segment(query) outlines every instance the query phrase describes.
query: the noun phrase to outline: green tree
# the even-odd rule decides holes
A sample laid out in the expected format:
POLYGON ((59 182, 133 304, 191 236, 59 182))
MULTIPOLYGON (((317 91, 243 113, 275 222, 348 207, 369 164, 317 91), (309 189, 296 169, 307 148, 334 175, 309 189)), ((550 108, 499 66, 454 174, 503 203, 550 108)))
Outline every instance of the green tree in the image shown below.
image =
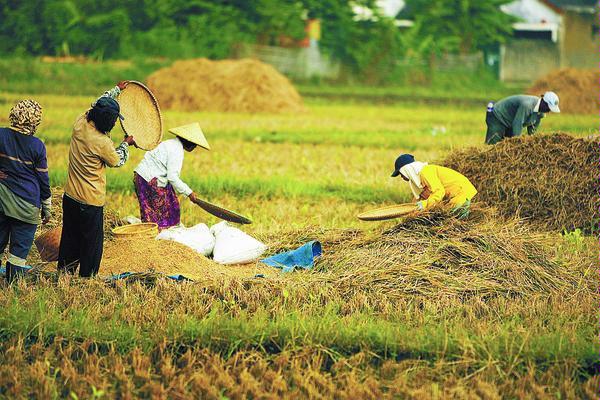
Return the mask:
POLYGON ((513 0, 406 0, 406 11, 402 18, 412 18, 418 24, 421 37, 429 36, 436 40, 445 40, 449 46, 456 45, 456 47, 449 47, 448 50, 466 54, 493 44, 504 42, 512 33, 512 24, 517 19, 505 13, 500 9, 501 5, 511 2, 513 0), (448 42, 448 38, 454 39, 448 42))

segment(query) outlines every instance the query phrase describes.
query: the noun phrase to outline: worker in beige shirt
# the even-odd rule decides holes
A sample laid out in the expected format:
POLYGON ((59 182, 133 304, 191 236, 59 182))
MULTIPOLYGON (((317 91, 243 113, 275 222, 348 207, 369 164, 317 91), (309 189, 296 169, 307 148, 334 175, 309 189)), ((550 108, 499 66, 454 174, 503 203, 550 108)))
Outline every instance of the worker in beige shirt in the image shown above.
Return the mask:
POLYGON ((63 225, 57 270, 74 274, 79 264, 79 275, 83 277, 93 276, 98 273, 103 251, 103 208, 106 196, 106 166, 115 168, 124 165, 129 156, 128 146, 135 145, 134 137, 129 136, 115 149, 109 134, 119 117, 123 120, 118 103, 115 99, 126 86, 127 82, 123 81, 102 96, 93 104, 92 108, 77 118, 74 125, 70 144, 68 174, 63 201, 63 225))

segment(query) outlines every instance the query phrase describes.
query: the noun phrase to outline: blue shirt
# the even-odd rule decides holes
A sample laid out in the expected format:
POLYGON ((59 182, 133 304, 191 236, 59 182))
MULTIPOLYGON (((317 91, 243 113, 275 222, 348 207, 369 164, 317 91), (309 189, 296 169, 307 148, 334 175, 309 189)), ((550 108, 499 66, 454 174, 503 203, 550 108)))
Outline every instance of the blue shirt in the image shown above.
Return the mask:
POLYGON ((0 180, 11 192, 28 203, 38 208, 42 207, 40 202, 51 197, 45 144, 37 137, 20 133, 7 128, 0 128, 0 170, 8 177, 0 180))

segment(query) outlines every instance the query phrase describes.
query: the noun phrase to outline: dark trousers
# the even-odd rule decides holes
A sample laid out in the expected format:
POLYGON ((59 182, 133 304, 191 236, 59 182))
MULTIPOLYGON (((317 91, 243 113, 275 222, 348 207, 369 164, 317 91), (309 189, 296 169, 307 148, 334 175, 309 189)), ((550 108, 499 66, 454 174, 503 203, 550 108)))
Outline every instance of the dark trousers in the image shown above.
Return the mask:
POLYGON ((501 123, 493 113, 494 112, 486 112, 486 120, 487 130, 485 142, 486 144, 490 144, 492 145, 498 143, 506 137, 512 137, 512 131, 511 127, 507 127, 501 123))
POLYGON ((80 203, 64 195, 63 198, 63 227, 59 252, 58 267, 59 272, 75 273, 79 263, 79 275, 82 277, 89 277, 97 274, 99 269, 102 257, 104 233, 103 230, 103 207, 88 205, 80 203))

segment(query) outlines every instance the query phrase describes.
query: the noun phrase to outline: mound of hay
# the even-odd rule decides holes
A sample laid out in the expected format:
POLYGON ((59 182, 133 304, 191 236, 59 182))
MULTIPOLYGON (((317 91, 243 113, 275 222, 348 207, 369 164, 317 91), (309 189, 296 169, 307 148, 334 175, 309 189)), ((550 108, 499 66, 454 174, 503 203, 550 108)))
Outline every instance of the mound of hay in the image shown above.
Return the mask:
POLYGON ((160 69, 148 77, 147 82, 163 108, 190 111, 257 112, 279 113, 284 112, 296 112, 303 109, 302 99, 289 80, 271 66, 253 59, 212 61, 204 58, 175 62, 171 67, 160 69))
POLYGON ((528 89, 528 93, 534 95, 540 95, 549 90, 556 92, 560 99, 560 105, 561 112, 579 114, 597 114, 600 110, 600 100, 598 94, 598 84, 600 80, 600 73, 596 70, 582 70, 571 68, 567 68, 554 71, 535 82, 533 86, 528 89))
POLYGON ((496 207, 506 216, 520 216, 540 228, 556 230, 571 230, 579 228, 589 231, 595 231, 597 227, 598 198, 597 194, 598 164, 598 144, 590 140, 575 138, 563 133, 522 137, 505 140, 496 145, 460 150, 451 154, 442 164, 457 170, 469 178, 480 193, 475 199, 496 207))
MULTIPOLYGON (((369 304, 373 305, 416 296, 440 298, 444 297, 513 296, 521 297, 554 293, 571 293, 584 287, 593 293, 597 284, 591 279, 582 284, 582 271, 593 266, 596 261, 592 254, 589 259, 574 258, 568 261, 557 257, 557 236, 544 233, 534 233, 528 225, 517 219, 504 220, 492 209, 474 206, 469 220, 460 220, 443 211, 437 211, 408 219, 391 229, 372 233, 355 230, 334 230, 318 234, 323 244, 324 254, 317 264, 316 272, 304 277, 314 286, 325 288, 348 299, 360 299, 362 293, 369 304)), ((292 237, 281 235, 277 238, 285 248, 294 246, 292 237)), ((304 242, 306 232, 297 232, 298 242, 304 242)))

